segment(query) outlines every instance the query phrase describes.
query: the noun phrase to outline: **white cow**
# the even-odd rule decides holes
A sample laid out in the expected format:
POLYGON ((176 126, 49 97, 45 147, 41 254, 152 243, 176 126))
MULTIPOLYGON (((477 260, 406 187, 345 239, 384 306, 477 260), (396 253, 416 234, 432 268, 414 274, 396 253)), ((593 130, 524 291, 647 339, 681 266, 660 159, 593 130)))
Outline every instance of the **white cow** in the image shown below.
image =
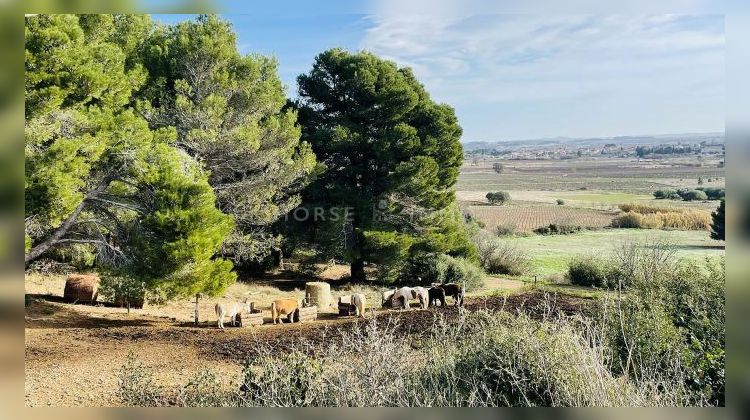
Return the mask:
POLYGON ((414 293, 410 287, 402 287, 395 290, 392 299, 393 302, 392 305, 395 309, 401 307, 404 309, 409 309, 409 301, 414 298, 414 293))
POLYGON ((393 300, 394 295, 397 289, 392 289, 385 291, 382 293, 382 297, 381 301, 382 307, 393 307, 395 306, 393 300))
POLYGON ((429 292, 426 288, 417 286, 419 287, 413 287, 412 290, 413 296, 418 299, 422 309, 427 309, 429 304, 429 292))
POLYGON ((224 323, 223 323, 225 315, 229 315, 232 326, 236 326, 236 315, 244 311, 248 314, 251 314, 252 310, 247 298, 242 302, 234 302, 226 304, 218 303, 215 306, 215 310, 218 318, 217 323, 219 329, 224 329, 224 323))

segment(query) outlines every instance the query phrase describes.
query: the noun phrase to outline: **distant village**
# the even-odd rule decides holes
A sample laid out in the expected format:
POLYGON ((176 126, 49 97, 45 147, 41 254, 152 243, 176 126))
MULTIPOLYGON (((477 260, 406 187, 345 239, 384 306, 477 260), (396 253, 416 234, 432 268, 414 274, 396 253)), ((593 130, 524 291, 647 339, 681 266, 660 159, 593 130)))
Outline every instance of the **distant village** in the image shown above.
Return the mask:
POLYGON ((465 158, 474 164, 484 160, 546 160, 555 159, 559 160, 585 158, 635 158, 639 160, 658 160, 680 158, 696 160, 698 165, 704 160, 723 166, 725 151, 724 134, 714 135, 695 135, 683 137, 627 137, 607 139, 545 140, 514 141, 490 143, 486 142, 464 142, 465 158))

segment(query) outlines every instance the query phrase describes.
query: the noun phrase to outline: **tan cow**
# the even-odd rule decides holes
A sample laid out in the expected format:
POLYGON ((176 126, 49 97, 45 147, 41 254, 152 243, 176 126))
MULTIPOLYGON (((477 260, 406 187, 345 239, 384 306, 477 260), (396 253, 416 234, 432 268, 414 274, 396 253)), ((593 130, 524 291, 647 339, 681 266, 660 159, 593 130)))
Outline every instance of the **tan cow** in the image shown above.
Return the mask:
POLYGON ((351 304, 355 306, 356 310, 356 316, 360 317, 364 317, 365 313, 366 305, 366 300, 364 295, 360 293, 355 293, 350 296, 350 300, 351 304))
POLYGON ((278 323, 283 323, 281 316, 285 316, 290 323, 293 322, 293 317, 295 312, 302 306, 300 300, 296 299, 279 299, 272 302, 271 309, 272 319, 274 324, 276 324, 278 319, 278 323))
POLYGON ((412 293, 419 301, 421 309, 427 309, 429 305, 429 294, 428 289, 420 286, 412 287, 412 293))

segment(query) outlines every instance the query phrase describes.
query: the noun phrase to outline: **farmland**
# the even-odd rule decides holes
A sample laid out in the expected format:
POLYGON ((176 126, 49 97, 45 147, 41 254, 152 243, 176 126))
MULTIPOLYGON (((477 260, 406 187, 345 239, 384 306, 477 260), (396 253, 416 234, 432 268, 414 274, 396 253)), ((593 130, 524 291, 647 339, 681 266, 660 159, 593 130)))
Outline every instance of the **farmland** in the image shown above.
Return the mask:
MULTIPOLYGON (((494 233, 497 227, 512 228, 520 234, 502 239, 515 245, 529 256, 532 265, 529 273, 521 278, 528 280, 534 278, 563 283, 568 260, 577 255, 610 252, 613 247, 626 242, 645 243, 663 242, 673 244, 679 257, 695 260, 724 256, 723 242, 711 240, 705 231, 618 229, 606 228, 617 214, 621 214, 618 205, 626 203, 681 209, 695 209, 708 212, 716 209, 719 201, 656 200, 651 193, 657 189, 672 188, 723 187, 725 180, 724 168, 709 159, 691 158, 644 160, 634 158, 590 157, 560 160, 546 159, 522 160, 502 160, 485 156, 481 159, 466 159, 457 186, 457 196, 466 211, 483 224, 486 230, 494 233), (528 235, 533 229, 555 223, 579 226, 592 230, 566 235, 528 235), (489 205, 484 197, 488 191, 508 191, 512 199, 510 203, 500 206, 489 205), (503 173, 495 173, 492 165, 499 162, 503 165, 503 173), (564 205, 557 205, 557 200, 563 200, 564 205), (701 186, 698 178, 704 180, 701 186)), ((543 148, 539 148, 536 153, 544 153, 543 148)))
POLYGON ((634 159, 577 159, 557 161, 547 160, 533 160, 503 161, 504 169, 502 174, 493 173, 492 164, 498 160, 488 158, 480 161, 475 165, 469 161, 465 162, 457 187, 457 191, 483 191, 506 190, 531 191, 598 191, 610 193, 626 193, 649 196, 656 189, 668 187, 696 187, 698 177, 716 179, 712 185, 723 186, 724 181, 724 169, 715 165, 697 166, 693 163, 681 162, 645 162, 634 159))
POLYGON ((675 245, 677 257, 700 262, 706 258, 718 258, 725 254, 723 242, 710 239, 706 233, 701 231, 674 231, 631 229, 608 229, 604 230, 584 232, 568 235, 551 235, 545 236, 537 235, 511 238, 511 242, 525 250, 532 257, 532 267, 526 279, 531 279, 535 274, 541 280, 553 279, 558 282, 563 280, 562 276, 570 259, 577 255, 605 255, 613 251, 618 246, 628 243, 670 243, 675 245))
POLYGON ((489 230, 494 231, 498 226, 514 228, 518 232, 529 232, 537 228, 551 224, 578 226, 589 228, 602 228, 609 225, 616 214, 615 212, 569 207, 546 205, 509 206, 480 206, 475 205, 467 207, 469 212, 489 230))

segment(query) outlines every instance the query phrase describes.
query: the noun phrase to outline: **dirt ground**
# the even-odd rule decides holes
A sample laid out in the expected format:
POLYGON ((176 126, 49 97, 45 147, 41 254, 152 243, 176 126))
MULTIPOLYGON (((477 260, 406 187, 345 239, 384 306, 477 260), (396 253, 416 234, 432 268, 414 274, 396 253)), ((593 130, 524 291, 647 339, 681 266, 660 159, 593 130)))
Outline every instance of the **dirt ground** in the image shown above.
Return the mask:
MULTIPOLYGON (((149 307, 127 314, 123 309, 61 303, 59 298, 37 294, 26 308, 25 329, 25 402, 27 406, 116 406, 117 372, 131 352, 145 365, 150 368, 161 385, 170 386, 182 383, 202 369, 209 369, 227 379, 227 387, 235 387, 241 376, 242 364, 262 344, 273 347, 280 347, 289 340, 299 340, 314 343, 330 342, 340 336, 342 331, 361 321, 353 317, 339 317, 331 312, 321 313, 319 320, 313 322, 217 330, 213 316, 196 327, 187 316, 174 317, 149 307)), ((515 310, 532 308, 545 297, 538 291, 521 291, 524 283, 495 278, 488 280, 487 289, 517 291, 505 298, 498 293, 491 297, 468 297, 466 309, 515 310)), ((385 310, 369 311, 368 317, 397 319, 399 328, 409 334, 417 334, 426 329, 441 315, 450 321, 458 315, 457 307, 402 311, 385 310)), ((577 312, 588 303, 583 299, 567 297, 556 300, 557 308, 566 312, 577 312)), ((270 314, 266 313, 266 322, 270 322, 270 314)))

